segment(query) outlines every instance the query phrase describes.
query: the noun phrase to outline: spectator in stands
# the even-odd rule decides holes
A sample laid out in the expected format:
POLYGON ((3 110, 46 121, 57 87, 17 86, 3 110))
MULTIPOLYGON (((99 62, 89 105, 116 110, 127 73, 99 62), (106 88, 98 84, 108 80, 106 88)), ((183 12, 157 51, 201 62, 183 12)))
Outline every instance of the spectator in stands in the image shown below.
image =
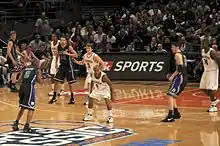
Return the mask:
POLYGON ((6 65, 6 63, 7 59, 4 57, 0 55, 0 76, 2 80, 3 84, 7 84, 7 77, 8 69, 6 65))
POLYGON ((158 29, 157 26, 156 27, 152 21, 150 21, 149 27, 147 27, 148 34, 152 36, 153 35, 155 34, 158 29))
MULTIPOLYGON (((195 31, 195 35, 201 36, 202 34, 202 32, 203 34, 206 28, 206 24, 205 23, 201 23, 201 27, 197 30, 195 31)), ((199 23, 198 21, 197 23, 199 23)))
POLYGON ((204 32, 204 36, 203 34, 200 38, 201 42, 205 39, 209 39, 207 40, 211 41, 210 30, 211 29, 206 29, 204 32))
POLYGON ((151 17, 154 16, 158 15, 159 16, 162 14, 160 9, 156 8, 155 4, 153 7, 155 8, 153 8, 148 11, 148 13, 151 17))
POLYGON ((164 50, 162 44, 159 43, 157 46, 157 50, 154 52, 167 52, 165 49, 164 50))
POLYGON ((107 39, 107 35, 103 35, 102 37, 102 41, 97 44, 97 49, 96 47, 97 52, 107 52, 108 51, 106 47, 107 47, 107 42, 108 44, 107 39))
POLYGON ((212 38, 211 43, 211 47, 217 51, 219 51, 218 48, 217 40, 214 38, 212 38))
POLYGON ((105 35, 103 32, 102 28, 100 25, 97 30, 97 32, 94 36, 94 42, 97 44, 101 42, 102 42, 103 35, 105 35))
POLYGON ((37 33, 41 34, 39 35, 43 37, 46 36, 50 36, 51 34, 51 29, 49 21, 44 11, 41 15, 41 17, 37 19, 35 26, 36 28, 36 33, 37 33))
POLYGON ((32 50, 37 57, 38 57, 38 53, 40 50, 41 46, 45 45, 44 44, 41 40, 41 36, 37 33, 35 33, 34 36, 34 40, 29 43, 31 44, 29 44, 32 48, 32 50))
POLYGON ((203 1, 202 0, 201 5, 198 6, 198 14, 201 16, 205 15, 206 11, 207 13, 210 12, 210 7, 205 3, 207 2, 203 1))
POLYGON ((185 38, 183 35, 180 40, 180 48, 182 52, 193 52, 193 48, 192 48, 191 44, 187 43, 185 38))
POLYGON ((127 47, 129 44, 130 43, 129 40, 128 34, 126 32, 124 28, 122 28, 119 33, 119 35, 116 39, 117 48, 121 51, 126 51, 127 47))
POLYGON ((86 34, 88 37, 89 38, 93 37, 93 41, 94 39, 95 31, 93 31, 93 26, 91 24, 88 29, 88 32, 86 34))
POLYGON ((67 30, 67 25, 66 27, 63 19, 62 21, 61 19, 60 24, 56 29, 59 29, 62 34, 64 34, 68 33, 67 30))
POLYGON ((169 34, 170 32, 169 37, 170 35, 170 41, 173 42, 178 42, 179 37, 175 31, 174 30, 170 30, 169 34))
POLYGON ((156 51, 157 49, 157 41, 156 37, 152 37, 150 45, 150 51, 156 51))
POLYGON ((78 26, 78 30, 79 29, 81 34, 79 35, 83 36, 87 35, 87 33, 91 25, 91 23, 88 19, 85 23, 85 27, 81 28, 81 25, 78 26))
POLYGON ((171 43, 169 37, 165 37, 164 40, 163 47, 166 51, 170 51, 171 49, 171 43))
POLYGON ((116 42, 116 38, 117 37, 113 36, 113 31, 110 30, 108 33, 107 40, 107 42, 111 44, 115 44, 116 42))
POLYGON ((45 36, 44 40, 43 44, 44 43, 45 50, 48 52, 52 51, 51 50, 51 42, 48 36, 45 36))

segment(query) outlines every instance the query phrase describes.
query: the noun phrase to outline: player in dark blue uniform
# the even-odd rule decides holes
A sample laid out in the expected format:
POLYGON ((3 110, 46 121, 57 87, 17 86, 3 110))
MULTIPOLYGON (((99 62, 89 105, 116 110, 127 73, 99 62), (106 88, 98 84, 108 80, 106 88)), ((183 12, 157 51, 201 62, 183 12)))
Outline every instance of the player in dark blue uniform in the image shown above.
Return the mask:
POLYGON ((19 105, 20 109, 17 116, 16 120, 13 124, 12 129, 15 131, 19 130, 18 123, 19 125, 19 120, 20 120, 24 112, 24 110, 28 110, 27 118, 26 123, 23 130, 25 132, 31 133, 33 131, 30 127, 29 124, 31 121, 35 107, 35 88, 34 88, 36 80, 41 83, 42 82, 41 75, 40 67, 40 63, 38 60, 34 60, 31 65, 28 66, 24 69, 20 78, 18 81, 21 82, 20 88, 19 91, 19 105))
POLYGON ((179 44, 173 44, 172 47, 172 51, 174 54, 175 62, 176 66, 176 70, 173 74, 169 75, 167 75, 168 80, 172 83, 171 84, 167 94, 169 99, 168 100, 169 109, 168 116, 163 120, 160 122, 174 122, 176 118, 177 119, 181 118, 180 112, 178 110, 176 100, 178 96, 184 89, 187 83, 187 62, 186 58, 182 53, 179 47, 179 44))
POLYGON ((10 38, 8 42, 7 49, 7 62, 9 66, 9 70, 11 74, 11 78, 8 85, 11 90, 11 92, 17 92, 17 89, 15 85, 16 83, 16 78, 18 74, 20 71, 20 69, 18 61, 18 55, 17 46, 16 33, 15 31, 11 31, 10 34, 10 38))
POLYGON ((65 81, 65 77, 67 81, 68 82, 71 95, 70 99, 69 104, 74 104, 75 102, 74 103, 73 85, 76 81, 75 75, 74 72, 74 68, 72 58, 76 58, 77 56, 77 54, 73 48, 68 44, 66 39, 65 37, 61 37, 61 41, 58 47, 58 53, 60 60, 60 65, 58 71, 55 76, 54 79, 55 83, 54 92, 53 98, 49 101, 49 104, 51 104, 57 101, 56 99, 57 93, 59 90, 59 84, 65 81))

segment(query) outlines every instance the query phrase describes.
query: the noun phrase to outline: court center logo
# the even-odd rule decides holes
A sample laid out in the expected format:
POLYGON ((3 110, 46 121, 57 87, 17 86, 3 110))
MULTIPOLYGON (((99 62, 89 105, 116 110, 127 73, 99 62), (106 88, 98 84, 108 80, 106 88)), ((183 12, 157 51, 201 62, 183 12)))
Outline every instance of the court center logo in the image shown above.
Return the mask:
MULTIPOLYGON (((75 128, 67 130, 48 128, 39 128, 34 127, 32 128, 36 131, 33 133, 25 133, 21 131, 14 131, 2 133, 0 133, 0 145, 4 146, 5 145, 20 145, 37 146, 35 145, 42 146, 47 146, 51 145, 55 146, 72 145, 80 145, 80 146, 92 144, 116 139, 125 137, 130 136, 134 134, 130 129, 120 128, 111 128, 101 125, 96 124, 92 124, 85 126, 84 124, 75 122, 75 124, 80 126, 72 126, 75 128)), ((57 125, 62 124, 61 122, 57 122, 57 125)))

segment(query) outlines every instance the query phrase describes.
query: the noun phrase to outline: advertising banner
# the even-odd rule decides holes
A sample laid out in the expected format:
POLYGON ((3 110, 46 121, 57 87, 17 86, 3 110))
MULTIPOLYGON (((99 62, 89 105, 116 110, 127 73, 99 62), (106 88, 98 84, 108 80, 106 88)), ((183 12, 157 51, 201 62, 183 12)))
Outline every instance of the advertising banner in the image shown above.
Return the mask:
POLYGON ((139 52, 137 53, 131 52, 133 53, 104 53, 100 54, 101 57, 104 61, 106 66, 105 70, 108 75, 111 79, 120 80, 166 80, 166 76, 169 70, 169 66, 170 62, 169 59, 169 55, 166 53, 154 53, 156 52, 148 53, 143 53, 139 52))

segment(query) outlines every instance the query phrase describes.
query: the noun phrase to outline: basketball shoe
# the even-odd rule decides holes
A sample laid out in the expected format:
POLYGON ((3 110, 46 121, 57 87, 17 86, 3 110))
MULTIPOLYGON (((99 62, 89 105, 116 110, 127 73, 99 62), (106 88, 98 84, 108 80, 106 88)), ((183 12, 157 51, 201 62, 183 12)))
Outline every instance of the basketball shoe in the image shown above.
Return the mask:
POLYGON ((108 123, 113 123, 114 121, 113 117, 111 116, 109 116, 107 122, 108 123))
POLYGON ((214 100, 216 101, 211 102, 211 106, 210 107, 207 111, 208 112, 217 112, 218 110, 216 106, 216 105, 220 103, 220 100, 218 99, 214 100))
POLYGON ((91 114, 87 114, 83 119, 83 121, 91 121, 93 119, 93 115, 91 114))

